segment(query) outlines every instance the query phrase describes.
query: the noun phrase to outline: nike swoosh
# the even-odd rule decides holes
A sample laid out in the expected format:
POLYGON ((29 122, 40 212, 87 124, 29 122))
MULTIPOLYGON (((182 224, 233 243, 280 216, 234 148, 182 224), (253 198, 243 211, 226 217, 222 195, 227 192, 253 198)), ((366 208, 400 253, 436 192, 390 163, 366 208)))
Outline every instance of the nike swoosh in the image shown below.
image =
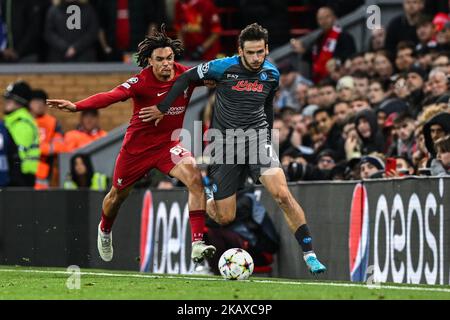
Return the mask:
POLYGON ((158 98, 159 97, 165 94, 166 92, 167 94, 167 91, 162 93, 157 93, 158 98))

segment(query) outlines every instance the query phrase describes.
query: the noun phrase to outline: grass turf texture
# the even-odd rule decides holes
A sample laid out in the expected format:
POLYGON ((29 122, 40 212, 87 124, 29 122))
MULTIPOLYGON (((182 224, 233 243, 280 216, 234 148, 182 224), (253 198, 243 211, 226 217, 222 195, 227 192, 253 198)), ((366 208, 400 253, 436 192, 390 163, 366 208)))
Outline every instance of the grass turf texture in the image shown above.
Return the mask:
POLYGON ((0 266, 0 299, 135 299, 206 300, 267 299, 283 299, 288 300, 307 299, 311 300, 324 299, 450 299, 450 286, 401 285, 397 284, 382 284, 380 289, 369 289, 363 284, 347 282, 332 282, 316 280, 299 280, 252 277, 247 281, 225 281, 221 277, 190 275, 158 275, 132 272, 103 270, 81 269, 80 289, 70 290, 66 287, 66 282, 70 274, 64 269, 50 268, 32 268, 5 266, 0 266))

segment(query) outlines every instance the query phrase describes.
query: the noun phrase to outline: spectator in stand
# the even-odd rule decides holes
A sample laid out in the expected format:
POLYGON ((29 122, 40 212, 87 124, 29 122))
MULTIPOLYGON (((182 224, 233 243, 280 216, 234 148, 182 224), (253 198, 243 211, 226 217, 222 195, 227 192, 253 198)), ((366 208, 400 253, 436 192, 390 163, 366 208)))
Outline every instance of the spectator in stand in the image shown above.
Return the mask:
POLYGON ((381 26, 378 28, 376 28, 372 30, 370 39, 369 44, 369 50, 374 52, 380 50, 385 49, 386 34, 386 30, 382 27, 381 26))
POLYGON ((348 71, 348 73, 353 74, 357 72, 364 73, 368 72, 368 66, 365 60, 365 53, 363 52, 358 52, 351 57, 351 67, 348 71))
POLYGON ((403 3, 404 14, 402 14, 391 20, 387 28, 386 37, 385 48, 394 55, 397 44, 403 41, 410 41, 417 45, 418 41, 416 28, 424 8, 425 0, 404 0, 403 3))
POLYGON ((92 162, 89 156, 85 154, 76 154, 71 158, 70 165, 70 174, 64 183, 64 189, 74 190, 75 189, 88 189, 96 191, 106 191, 108 186, 108 180, 107 176, 99 172, 95 172, 93 167, 92 162))
POLYGON ((355 114, 363 110, 370 109, 371 109, 371 107, 368 99, 366 98, 359 97, 357 96, 350 102, 352 113, 355 114))
POLYGON ((418 20, 416 32, 419 43, 415 46, 416 53, 426 48, 433 48, 437 46, 436 37, 435 27, 434 26, 432 16, 422 14, 418 20))
POLYGON ((349 102, 353 100, 354 99, 356 95, 356 91, 354 79, 350 76, 345 76, 340 79, 339 80, 336 86, 337 93, 338 95, 338 99, 341 101, 349 102))
POLYGON ((150 34, 152 29, 161 25, 166 19, 166 6, 164 0, 96 0, 93 4, 98 14, 100 26, 99 35, 99 39, 102 51, 102 58, 108 61, 122 61, 127 53, 136 51, 139 43, 145 36, 150 34))
POLYGON ((309 161, 313 160, 314 150, 310 147, 311 143, 311 138, 310 140, 308 129, 303 115, 299 113, 295 113, 292 117, 291 123, 290 128, 291 126, 290 139, 291 145, 298 150, 304 155, 305 159, 309 161))
POLYGON ((290 34, 290 30, 288 6, 289 0, 238 0, 239 10, 240 16, 239 14, 240 27, 243 28, 248 25, 256 22, 264 26, 269 31, 269 48, 274 49, 289 42, 290 34))
POLYGON ((411 69, 409 69, 406 75, 406 85, 410 94, 405 100, 408 103, 411 114, 416 117, 422 109, 423 102, 424 98, 424 93, 423 91, 424 85, 427 75, 421 68, 413 66, 411 69))
POLYGON ((450 75, 450 61, 449 52, 445 51, 441 51, 441 52, 437 54, 435 58, 432 62, 431 67, 435 70, 441 71, 445 73, 446 75, 450 75))
POLYGON ((370 82, 368 96, 367 96, 371 106, 374 110, 378 109, 378 108, 384 100, 388 97, 390 93, 389 88, 389 81, 375 78, 376 79, 371 80, 370 82))
POLYGON ((384 161, 382 159, 375 155, 369 155, 361 158, 360 165, 360 169, 361 179, 365 180, 369 179, 382 178, 383 176, 384 171, 385 167, 384 161))
POLYGON ((356 72, 352 75, 355 85, 356 94, 361 97, 367 97, 369 90, 369 77, 367 73, 360 72, 356 72))
POLYGON ((450 135, 447 136, 440 138, 435 142, 434 147, 437 153, 437 158, 432 161, 431 166, 431 174, 434 176, 450 176, 450 135))
POLYGON ((394 71, 394 66, 392 62, 390 53, 389 52, 385 50, 380 50, 382 51, 378 51, 375 53, 374 64, 374 69, 376 76, 382 79, 383 80, 389 80, 392 75, 393 75, 394 71))
POLYGON ((314 112, 320 107, 317 105, 309 105, 302 109, 303 122, 304 122, 306 127, 309 128, 313 122, 313 118, 314 112))
POLYGON ((394 121, 394 126, 398 139, 394 143, 391 154, 390 152, 388 156, 400 156, 404 157, 409 160, 412 160, 414 152, 417 150, 417 146, 414 133, 415 131, 415 121, 414 117, 407 113, 401 113, 394 121))
POLYGON ((331 108, 337 100, 338 96, 336 90, 336 85, 332 80, 324 79, 319 85, 319 98, 320 96, 319 105, 321 107, 331 109, 331 108))
POLYGON ((437 152, 434 146, 438 139, 442 138, 450 133, 450 113, 446 112, 441 112, 436 115, 426 122, 423 129, 424 136, 427 149, 430 154, 431 158, 432 159, 436 158, 437 152))
POLYGON ((188 60, 211 60, 216 58, 221 51, 220 36, 222 28, 219 14, 213 0, 177 0, 175 4, 175 23, 174 27, 178 34, 177 38, 182 40, 185 49, 184 54, 184 58, 188 60))
POLYGON ((450 28, 449 21, 450 23, 449 15, 446 13, 437 13, 433 19, 433 23, 435 27, 436 37, 436 41, 440 50, 449 50, 450 48, 450 34, 446 31, 450 28))
POLYGON ((61 126, 57 119, 47 113, 47 108, 46 101, 48 98, 47 93, 42 90, 38 89, 32 91, 30 105, 30 111, 36 121, 39 131, 39 142, 41 154, 36 175, 35 189, 38 190, 48 189, 50 186, 54 187, 58 186, 59 175, 58 174, 58 154, 66 151, 66 147, 64 143, 64 138, 61 126))
POLYGON ((354 40, 352 36, 336 25, 337 19, 333 10, 329 7, 321 7, 317 13, 317 22, 322 31, 321 35, 319 37, 314 43, 311 48, 307 50, 301 40, 295 39, 291 39, 291 44, 295 52, 302 54, 304 59, 312 64, 312 69, 313 81, 317 83, 329 76, 326 66, 327 62, 334 57, 340 59, 342 62, 356 52, 356 48, 354 40))
POLYGON ((106 131, 100 129, 99 124, 99 113, 97 109, 93 110, 82 110, 80 117, 80 123, 77 129, 69 131, 65 134, 64 141, 66 147, 66 151, 69 152, 82 147, 90 143, 107 135, 106 131))
POLYGON ((318 86, 317 85, 313 85, 307 89, 306 97, 307 105, 319 105, 320 103, 320 90, 318 86))
POLYGON ((365 55, 365 61, 368 67, 367 68, 368 71, 367 72, 369 77, 374 77, 375 75, 374 61, 376 56, 375 52, 366 52, 365 55))
POLYGON ((335 122, 332 115, 332 110, 320 108, 314 112, 314 120, 316 124, 318 129, 325 137, 325 141, 318 150, 319 152, 325 149, 329 149, 333 150, 335 155, 335 159, 338 161, 345 158, 344 142, 342 138, 342 134, 340 126, 337 124, 335 122))
POLYGON ((280 75, 280 87, 278 95, 274 102, 277 108, 281 109, 284 107, 289 106, 293 108, 297 111, 299 111, 301 106, 299 102, 296 98, 296 90, 298 85, 303 84, 307 86, 313 85, 310 81, 294 70, 293 64, 287 64, 279 67, 280 75))
POLYGON ((378 152, 380 153, 384 151, 384 138, 382 134, 378 129, 376 114, 373 110, 364 110, 355 115, 355 127, 358 134, 361 140, 361 144, 360 148, 362 155, 367 155, 373 152, 378 152))
POLYGON ((38 165, 40 154, 38 129, 35 120, 28 110, 31 93, 31 88, 25 81, 19 81, 9 85, 4 94, 4 123, 17 147, 20 160, 20 172, 15 172, 19 176, 12 176, 10 186, 21 186, 34 187, 35 183, 35 177, 38 165))
POLYGON ((449 81, 447 76, 443 71, 439 70, 432 70, 429 75, 429 79, 431 87, 431 96, 429 101, 436 102, 443 95, 448 92, 448 83, 449 81))
POLYGON ((288 149, 292 147, 290 140, 290 129, 285 123, 279 116, 274 116, 273 127, 274 133, 273 138, 273 142, 275 146, 275 150, 279 150, 279 156, 280 156, 288 149))
POLYGON ((53 6, 48 10, 45 25, 45 32, 44 36, 48 46, 47 62, 93 62, 97 61, 97 54, 96 47, 99 29, 98 19, 94 8, 85 0, 55 0, 53 6), (75 5, 79 6, 81 11, 80 26, 74 26, 74 28, 68 28, 68 19, 67 8, 71 5, 75 5))
POLYGON ((415 171, 414 166, 411 160, 411 159, 405 157, 399 156, 393 158, 397 159, 396 160, 396 170, 400 176, 411 176, 415 174, 415 171))
POLYGON ((6 0, 0 2, 0 62, 38 62, 43 51, 41 37, 43 30, 45 11, 50 4, 50 0, 36 0, 32 1, 26 0, 6 0))
POLYGON ((335 123, 340 127, 338 128, 343 128, 344 125, 349 116, 352 114, 352 110, 350 105, 348 102, 344 101, 338 101, 333 107, 333 114, 335 123))
POLYGON ((405 72, 411 68, 415 62, 415 58, 414 56, 415 50, 415 44, 411 42, 402 41, 397 45, 396 58, 395 63, 396 67, 399 72, 405 72))
POLYGON ((295 100, 296 102, 299 107, 299 110, 302 110, 307 104, 307 94, 308 90, 310 87, 311 86, 305 83, 298 83, 295 88, 295 94, 294 92, 295 100))

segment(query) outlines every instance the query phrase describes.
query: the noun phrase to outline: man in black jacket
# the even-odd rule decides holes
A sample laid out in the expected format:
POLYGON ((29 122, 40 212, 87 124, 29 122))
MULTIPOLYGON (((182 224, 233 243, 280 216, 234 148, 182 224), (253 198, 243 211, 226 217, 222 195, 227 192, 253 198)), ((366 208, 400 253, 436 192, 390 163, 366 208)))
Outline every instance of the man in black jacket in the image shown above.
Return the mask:
POLYGON ((395 55, 397 44, 402 41, 410 41, 416 44, 418 43, 418 40, 416 30, 416 26, 419 20, 425 4, 425 0, 404 0, 403 3, 404 14, 398 16, 391 20, 387 28, 386 38, 385 43, 385 48, 395 55))

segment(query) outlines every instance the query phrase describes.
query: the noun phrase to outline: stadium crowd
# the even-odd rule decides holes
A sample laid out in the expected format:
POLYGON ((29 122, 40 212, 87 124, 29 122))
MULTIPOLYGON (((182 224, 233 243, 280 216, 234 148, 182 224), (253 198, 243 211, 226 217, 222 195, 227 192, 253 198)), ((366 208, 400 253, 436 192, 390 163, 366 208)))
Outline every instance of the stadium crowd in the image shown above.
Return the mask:
MULTIPOLYGON (((280 88, 274 101, 276 138, 281 162, 289 181, 310 180, 346 180, 401 177, 411 175, 448 175, 450 171, 450 23, 448 3, 422 0, 404 0, 404 12, 390 21, 387 26, 374 29, 367 50, 357 52, 354 38, 337 24, 336 8, 343 10, 338 1, 314 1, 318 7, 316 25, 323 31, 318 39, 309 47, 296 38, 290 41, 294 54, 291 59, 278 65, 281 74, 280 88), (299 61, 307 61, 311 67, 310 72, 301 73, 297 67, 299 61)), ((119 0, 62 0, 58 1, 42 0, 5 0, 0 5, 0 63, 122 61, 152 28, 166 21, 168 15, 165 1, 119 0), (67 30, 66 25, 67 7, 73 4, 81 6, 81 22, 88 30, 67 30)), ((97 111, 82 112, 78 129, 63 133, 56 118, 47 114, 45 108, 46 92, 39 89, 33 90, 25 82, 16 82, 6 89, 5 95, 4 122, 0 124, 0 132, 4 141, 0 156, 0 186, 33 186, 39 190, 58 185, 57 154, 71 152, 107 134, 99 128, 97 111)), ((186 44, 185 60, 209 60, 221 55, 223 51, 219 37, 222 28, 216 5, 221 5, 223 1, 201 0, 174 0, 174 22, 170 30, 186 44)), ((89 159, 76 155, 71 164, 72 177, 64 185, 70 188, 81 186, 104 190, 107 182, 103 176, 96 174, 89 159), (77 170, 86 176, 77 179, 77 170)), ((289 1, 242 1, 236 4, 247 4, 245 15, 241 15, 242 23, 246 23, 244 17, 263 17, 262 12, 281 12, 287 8, 289 1)), ((267 25, 273 46, 289 43, 289 26, 283 25, 283 15, 271 15, 259 23, 267 25)), ((152 186, 169 189, 177 182, 165 177, 158 177, 152 186)), ((211 96, 203 114, 204 127, 208 127, 214 94, 211 90, 211 96)), ((346 1, 356 7, 362 1, 346 1)))
POLYGON ((290 181, 307 180, 345 180, 396 177, 411 175, 448 175, 450 171, 450 105, 449 101, 450 43, 450 22, 448 13, 440 12, 433 16, 425 14, 425 0, 403 0, 404 13, 390 21, 386 28, 381 27, 374 30, 368 50, 356 53, 354 39, 336 24, 336 16, 331 8, 325 7, 318 10, 317 22, 322 30, 321 35, 310 48, 305 48, 302 42, 294 39, 290 43, 297 54, 292 61, 279 66, 281 74, 280 88, 274 102, 276 113, 274 128, 279 130, 279 151, 283 167, 290 181), (312 79, 308 79, 293 68, 297 58, 310 61, 312 79))

